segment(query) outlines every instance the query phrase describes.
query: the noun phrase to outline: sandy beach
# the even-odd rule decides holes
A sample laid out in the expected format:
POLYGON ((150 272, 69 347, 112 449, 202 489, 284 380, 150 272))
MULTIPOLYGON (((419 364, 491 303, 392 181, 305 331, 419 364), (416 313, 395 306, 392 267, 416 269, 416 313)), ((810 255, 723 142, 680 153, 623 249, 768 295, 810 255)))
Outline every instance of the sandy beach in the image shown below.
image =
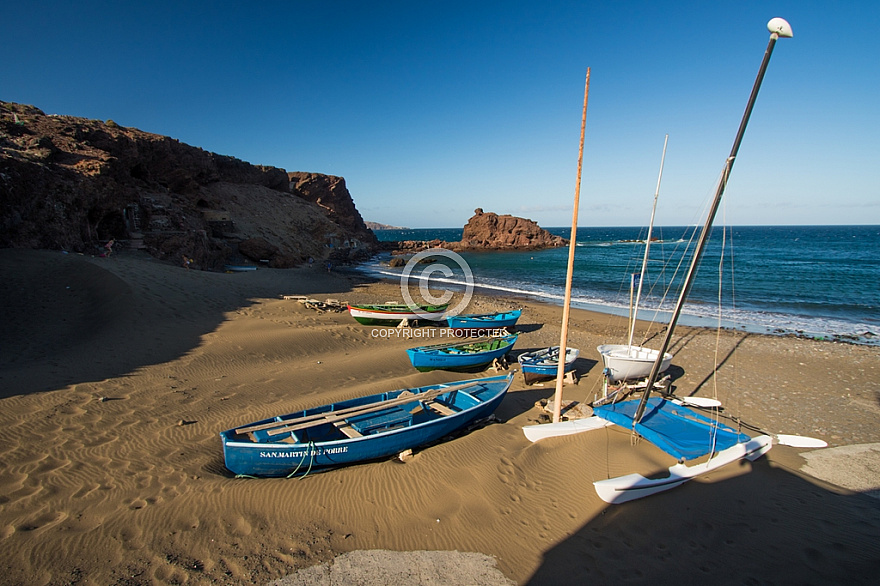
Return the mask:
MULTIPOLYGON (((553 396, 554 384, 526 386, 518 375, 494 422, 420 450, 407 462, 389 459, 295 479, 241 479, 225 470, 218 432, 263 418, 370 393, 495 374, 418 373, 403 351, 424 339, 378 335, 343 312, 318 312, 284 295, 367 303, 401 300, 398 285, 312 268, 222 274, 183 269, 130 250, 105 259, 60 252, 0 249, 0 293, 5 311, 0 350, 0 584, 381 584, 534 584, 630 583, 875 584, 880 558, 880 348, 800 338, 680 328, 670 372, 678 396, 718 397, 727 413, 767 432, 814 436, 829 442, 822 451, 775 446, 766 457, 713 472, 670 492, 622 505, 606 505, 596 494, 591 482, 632 472, 656 475, 674 463, 670 457, 618 427, 530 444, 521 429, 542 419, 535 402, 553 396)), ((623 341, 626 319, 573 309, 569 345, 581 348, 579 385, 565 385, 565 399, 588 402, 603 391, 597 344, 623 341)), ((562 308, 535 302, 476 296, 471 312, 524 307, 517 352, 558 344, 562 308)))

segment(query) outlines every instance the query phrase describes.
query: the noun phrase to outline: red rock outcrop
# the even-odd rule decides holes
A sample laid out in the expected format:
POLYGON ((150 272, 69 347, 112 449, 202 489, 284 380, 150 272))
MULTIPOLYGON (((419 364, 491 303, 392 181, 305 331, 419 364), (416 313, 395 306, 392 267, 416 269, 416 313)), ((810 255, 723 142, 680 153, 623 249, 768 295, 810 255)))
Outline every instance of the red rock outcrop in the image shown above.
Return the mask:
POLYGON ((534 221, 509 215, 499 215, 491 212, 485 213, 481 208, 477 208, 474 215, 464 227, 461 241, 449 242, 439 240, 386 242, 381 244, 384 250, 389 250, 394 254, 410 254, 437 247, 455 251, 482 250, 534 250, 567 246, 569 242, 567 239, 554 235, 538 226, 534 221))
POLYGON ((481 250, 525 250, 551 248, 565 246, 569 243, 565 238, 554 235, 543 229, 535 222, 531 220, 510 215, 499 215, 491 212, 486 213, 479 207, 464 227, 460 246, 462 250, 476 249, 481 250))

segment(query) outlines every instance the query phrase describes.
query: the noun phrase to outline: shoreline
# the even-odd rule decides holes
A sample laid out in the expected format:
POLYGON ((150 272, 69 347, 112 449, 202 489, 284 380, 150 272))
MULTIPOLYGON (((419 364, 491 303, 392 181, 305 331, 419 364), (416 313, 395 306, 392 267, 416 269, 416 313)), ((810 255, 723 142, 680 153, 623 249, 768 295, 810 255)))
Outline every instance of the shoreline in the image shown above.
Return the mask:
MULTIPOLYGON (((657 473, 675 462, 645 442, 633 445, 629 432, 610 430, 529 443, 521 429, 544 417, 534 404, 553 395, 554 383, 526 386, 518 373, 492 424, 415 451, 406 464, 392 458, 313 475, 301 480, 235 478, 224 468, 218 432, 259 419, 379 391, 487 376, 437 371, 421 374, 411 367, 404 350, 419 343, 409 339, 377 339, 346 312, 318 312, 282 295, 373 304, 401 298, 398 285, 307 268, 225 274, 186 270, 131 251, 106 258, 0 249, 0 297, 9 313, 0 340, 0 552, 5 583, 150 583, 304 584, 297 573, 362 564, 372 576, 395 576, 400 584, 419 583, 411 568, 448 577, 448 583, 478 584, 490 566, 516 585, 622 580, 656 583, 674 580, 801 583, 818 580, 869 584, 880 567, 880 508, 870 495, 880 484, 869 446, 880 443, 880 352, 870 346, 680 326, 671 369, 677 396, 718 397, 727 412, 768 431, 822 437, 831 448, 813 451, 777 446, 758 461, 715 471, 668 493, 616 507, 603 504, 590 482, 632 472, 657 473), (458 565, 452 551, 482 555, 459 582, 453 581, 458 565), (356 563, 345 554, 381 551, 407 555, 374 554, 356 563)), ((564 386, 565 400, 586 401, 601 391, 601 366, 594 346, 622 336, 621 318, 572 308, 569 345, 580 348, 579 384, 564 386)), ((526 301, 515 353, 558 344, 561 306, 526 301)), ((520 307, 519 299, 475 295, 468 312, 477 313, 520 307)))
MULTIPOLYGON (((755 334, 789 337, 867 346, 880 347, 880 336, 870 330, 861 334, 843 333, 831 333, 742 322, 738 323, 730 319, 723 319, 720 326, 709 317, 683 312, 679 322, 683 326, 712 329, 720 328, 730 331, 740 331, 755 334)), ((507 288, 482 284, 474 284, 474 292, 487 296, 493 295, 521 300, 525 303, 544 303, 561 307, 565 301, 562 296, 534 293, 522 290, 518 291, 507 288)), ((628 311, 624 308, 598 303, 578 302, 573 300, 571 307, 586 311, 621 317, 628 317, 628 311)), ((393 275, 370 269, 366 263, 361 263, 360 268, 342 269, 354 279, 359 275, 365 275, 369 278, 395 283, 400 280, 393 275)), ((448 279, 433 279, 455 290, 464 290, 464 284, 448 279)), ((665 327, 672 311, 656 311, 657 323, 665 327)), ((641 309, 640 314, 653 313, 649 310, 641 309)), ((640 322, 650 321, 639 317, 640 322)))

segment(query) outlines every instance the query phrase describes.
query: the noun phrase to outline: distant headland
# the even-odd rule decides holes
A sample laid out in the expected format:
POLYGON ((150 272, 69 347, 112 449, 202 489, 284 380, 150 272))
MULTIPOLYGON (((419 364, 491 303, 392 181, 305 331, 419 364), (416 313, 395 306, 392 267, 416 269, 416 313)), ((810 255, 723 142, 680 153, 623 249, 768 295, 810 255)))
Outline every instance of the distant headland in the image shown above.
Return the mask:
POLYGON ((391 225, 383 224, 376 222, 366 221, 365 223, 367 227, 371 230, 406 230, 411 229, 407 227, 395 226, 391 225))

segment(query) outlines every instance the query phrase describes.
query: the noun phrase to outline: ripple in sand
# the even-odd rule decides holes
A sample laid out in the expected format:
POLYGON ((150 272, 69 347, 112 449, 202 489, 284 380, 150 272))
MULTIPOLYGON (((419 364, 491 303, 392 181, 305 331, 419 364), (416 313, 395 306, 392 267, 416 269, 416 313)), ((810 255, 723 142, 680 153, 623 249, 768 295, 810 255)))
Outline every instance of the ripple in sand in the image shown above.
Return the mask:
POLYGON ((55 512, 46 512, 38 515, 27 520, 17 527, 17 531, 35 531, 42 530, 53 527, 68 518, 67 513, 59 511, 55 512))
POLYGON ((84 498, 88 496, 98 490, 99 490, 100 486, 96 484, 88 484, 82 486, 73 494, 71 498, 76 500, 84 498))

